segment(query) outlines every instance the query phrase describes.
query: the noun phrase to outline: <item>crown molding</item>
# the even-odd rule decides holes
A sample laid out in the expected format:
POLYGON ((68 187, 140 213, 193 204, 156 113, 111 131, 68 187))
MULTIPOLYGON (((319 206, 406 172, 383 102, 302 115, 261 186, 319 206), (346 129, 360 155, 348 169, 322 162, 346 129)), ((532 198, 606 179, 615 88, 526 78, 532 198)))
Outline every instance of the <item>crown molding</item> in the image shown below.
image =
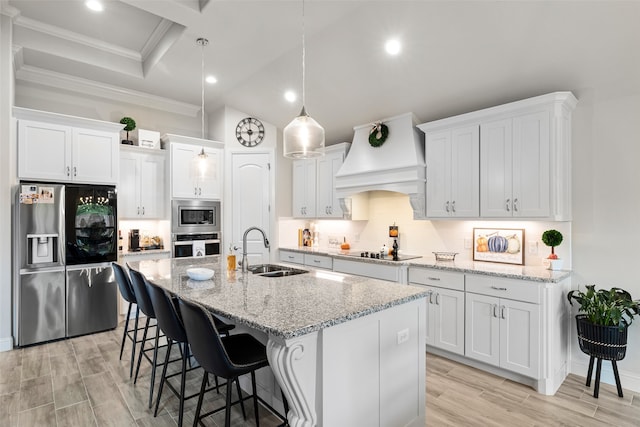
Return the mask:
POLYGON ((141 57, 142 61, 146 61, 150 54, 158 45, 163 39, 167 33, 174 23, 172 21, 162 18, 161 22, 156 27, 146 42, 141 50, 141 57))
POLYGON ((190 104, 138 91, 98 82, 69 75, 55 72, 32 66, 24 66, 15 71, 15 80, 30 83, 83 94, 111 100, 116 102, 137 105, 158 110, 192 117, 196 117, 202 107, 198 105, 190 104))
POLYGON ((7 4, 7 3, 3 1, 1 2, 0 3, 0 14, 3 15, 7 16, 13 19, 14 19, 19 16, 20 16, 20 10, 16 8, 7 4))

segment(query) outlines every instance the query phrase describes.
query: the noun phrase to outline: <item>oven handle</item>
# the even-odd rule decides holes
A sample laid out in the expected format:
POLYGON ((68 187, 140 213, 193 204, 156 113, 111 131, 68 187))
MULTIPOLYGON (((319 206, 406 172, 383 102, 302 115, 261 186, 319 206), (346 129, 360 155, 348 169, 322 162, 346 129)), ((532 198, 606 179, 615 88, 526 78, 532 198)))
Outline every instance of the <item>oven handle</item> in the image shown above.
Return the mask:
MULTIPOLYGON (((195 240, 193 241, 175 241, 173 242, 174 246, 178 246, 191 245, 195 242, 200 242, 200 240, 195 240)), ((211 240, 206 240, 202 241, 206 244, 219 243, 220 243, 220 239, 215 239, 211 240)))

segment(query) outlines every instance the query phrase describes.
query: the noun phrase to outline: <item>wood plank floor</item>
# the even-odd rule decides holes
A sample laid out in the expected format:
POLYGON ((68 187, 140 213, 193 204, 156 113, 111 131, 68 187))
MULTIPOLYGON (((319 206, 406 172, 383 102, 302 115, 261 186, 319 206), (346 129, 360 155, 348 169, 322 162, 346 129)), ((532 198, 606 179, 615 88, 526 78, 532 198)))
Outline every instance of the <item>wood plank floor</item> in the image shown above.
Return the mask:
MULTIPOLYGON (((157 419, 147 407, 150 372, 149 364, 143 361, 141 376, 135 386, 129 378, 128 345, 122 361, 118 360, 122 328, 113 331, 0 353, 0 426, 20 427, 27 426, 77 427, 96 426, 176 426, 178 402, 171 392, 165 389, 157 419)), ((602 384, 599 399, 592 398, 592 390, 585 387, 583 377, 570 375, 555 396, 542 396, 530 388, 431 354, 427 354, 426 400, 427 426, 640 426, 640 395, 626 390, 624 398, 618 398, 614 386, 602 384)), ((237 405, 232 414, 233 426, 254 426, 251 405, 247 405, 248 421, 244 421, 237 405)), ((261 426, 272 427, 279 424, 279 420, 261 406, 261 426)), ((189 374, 187 393, 197 392, 202 372, 195 371, 189 374)), ((205 410, 224 404, 224 394, 208 393, 205 410)), ((195 399, 186 402, 184 426, 192 425, 195 399)), ((223 426, 225 416, 221 413, 204 420, 207 426, 223 426)))

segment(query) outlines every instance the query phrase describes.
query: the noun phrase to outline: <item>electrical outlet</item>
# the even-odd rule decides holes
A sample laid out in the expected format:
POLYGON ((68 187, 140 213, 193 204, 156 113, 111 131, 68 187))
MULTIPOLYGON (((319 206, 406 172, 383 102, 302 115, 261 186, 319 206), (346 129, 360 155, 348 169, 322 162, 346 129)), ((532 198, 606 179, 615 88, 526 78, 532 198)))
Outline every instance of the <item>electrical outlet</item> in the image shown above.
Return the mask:
POLYGON ((472 239, 468 238, 465 238, 464 241, 464 248, 467 249, 471 249, 472 247, 472 239))
POLYGON ((538 242, 536 241, 532 241, 534 242, 528 242, 528 254, 531 255, 536 255, 538 252, 538 242))
POLYGON ((398 345, 403 343, 409 340, 409 329, 404 329, 402 330, 397 332, 397 343, 398 345))

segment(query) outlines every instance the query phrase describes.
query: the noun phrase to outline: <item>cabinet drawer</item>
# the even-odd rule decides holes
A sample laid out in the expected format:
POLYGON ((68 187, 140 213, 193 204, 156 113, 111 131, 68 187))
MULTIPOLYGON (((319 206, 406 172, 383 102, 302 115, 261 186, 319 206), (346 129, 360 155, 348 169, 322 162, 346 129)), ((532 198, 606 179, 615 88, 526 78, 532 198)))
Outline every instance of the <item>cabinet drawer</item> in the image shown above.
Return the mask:
POLYGON ((311 254, 304 254, 304 265, 317 268, 330 269, 330 271, 333 267, 333 259, 328 256, 317 255, 311 254))
POLYGON ((479 294, 493 296, 538 304, 541 302, 541 285, 535 282, 512 279, 504 279, 486 276, 466 275, 466 291, 479 294))
POLYGON ((333 271, 344 273, 384 280, 396 282, 400 282, 400 267, 392 266, 390 265, 376 264, 364 261, 353 261, 338 259, 334 259, 333 271))
POLYGON ((304 255, 303 253, 288 251, 280 250, 280 261, 285 262, 301 264, 304 264, 304 255))
POLYGON ((433 286, 450 289, 464 291, 465 289, 465 278, 464 274, 439 270, 416 267, 409 267, 409 283, 433 286))

